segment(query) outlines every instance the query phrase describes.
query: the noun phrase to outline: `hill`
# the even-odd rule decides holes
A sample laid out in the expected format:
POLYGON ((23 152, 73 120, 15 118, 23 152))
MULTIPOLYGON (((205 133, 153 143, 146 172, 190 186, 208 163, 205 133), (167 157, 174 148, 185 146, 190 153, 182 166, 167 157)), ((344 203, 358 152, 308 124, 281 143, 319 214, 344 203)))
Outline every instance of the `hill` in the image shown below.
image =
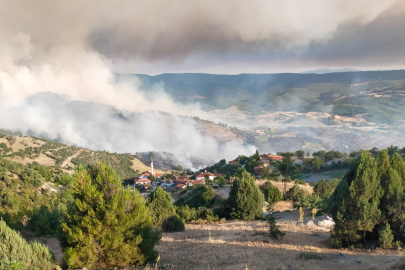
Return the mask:
MULTIPOLYGON (((72 174, 78 166, 86 167, 88 164, 96 162, 104 162, 114 168, 119 176, 123 179, 127 179, 136 176, 143 171, 150 170, 150 162, 145 160, 141 160, 128 154, 124 154, 110 153, 106 151, 95 151, 75 146, 71 146, 61 143, 35 137, 22 136, 5 131, 0 132, 0 158, 2 158, 25 165, 30 165, 34 163, 72 174)), ((160 169, 159 163, 157 163, 155 172, 160 173, 165 172, 160 169)))

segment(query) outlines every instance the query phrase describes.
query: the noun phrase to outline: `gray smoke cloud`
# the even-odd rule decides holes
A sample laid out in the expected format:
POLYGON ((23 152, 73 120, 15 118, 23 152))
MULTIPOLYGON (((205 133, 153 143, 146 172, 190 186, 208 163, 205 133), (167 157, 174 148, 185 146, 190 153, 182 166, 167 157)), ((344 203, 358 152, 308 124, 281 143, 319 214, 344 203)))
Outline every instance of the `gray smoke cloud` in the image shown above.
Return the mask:
POLYGON ((380 66, 399 66, 401 62, 391 55, 403 55, 403 20, 405 9, 405 2, 398 0, 380 0, 274 1, 255 0, 251 1, 233 0, 216 1, 212 0, 185 1, 180 0, 166 1, 154 0, 150 1, 128 0, 111 1, 107 0, 67 1, 37 0, 16 0, 0 2, 0 32, 8 38, 18 33, 28 34, 34 45, 35 54, 30 60, 54 62, 62 60, 71 64, 77 54, 85 50, 100 54, 108 60, 116 71, 143 73, 180 72, 198 71, 219 73, 284 71, 328 66, 333 67, 360 67, 368 69, 380 66), (63 51, 64 59, 55 56, 59 51, 63 51), (364 58, 370 59, 363 63, 364 58))
MULTIPOLYGON (((370 42, 359 59, 365 59, 369 53, 373 53, 390 41, 381 41, 377 38, 389 28, 400 34, 405 3, 401 1, 390 0, 328 1, 212 1, 131 1, 127 0, 115 1, 104 0, 96 1, 15 0, 0 2, 0 123, 3 128, 19 129, 23 131, 33 130, 38 133, 45 132, 53 136, 60 136, 66 142, 96 149, 104 149, 112 151, 165 151, 199 156, 212 160, 231 158, 238 154, 247 154, 253 152, 253 147, 245 147, 239 143, 219 144, 214 138, 201 134, 192 120, 174 116, 162 119, 159 114, 154 113, 138 115, 140 122, 118 122, 104 111, 84 110, 79 114, 63 108, 67 104, 78 101, 91 102, 116 108, 126 114, 148 111, 161 111, 173 114, 190 115, 209 118, 208 114, 200 109, 198 104, 183 105, 175 102, 164 92, 164 85, 154 87, 161 89, 152 93, 144 90, 136 77, 117 82, 113 71, 148 73, 183 71, 204 71, 231 73, 243 67, 243 72, 255 71, 254 66, 264 70, 275 66, 290 67, 301 61, 310 67, 311 62, 343 65, 339 62, 342 57, 356 62, 356 52, 362 48, 363 41, 356 39, 359 32, 363 33, 365 42, 370 42), (44 92, 49 92, 68 98, 58 106, 52 106, 52 99, 42 104, 30 101, 31 97, 44 92), (162 121, 172 123, 176 128, 174 134, 151 132, 161 127, 162 121), (355 39, 354 46, 342 46, 345 42, 355 39), (335 58, 329 55, 334 48, 339 48, 335 58), (166 134, 173 140, 164 140, 166 134)), ((382 52, 366 63, 393 64, 392 56, 386 61, 382 52)), ((401 52, 405 46, 393 45, 389 55, 401 52)), ((386 34, 387 39, 393 39, 394 34, 386 34)))

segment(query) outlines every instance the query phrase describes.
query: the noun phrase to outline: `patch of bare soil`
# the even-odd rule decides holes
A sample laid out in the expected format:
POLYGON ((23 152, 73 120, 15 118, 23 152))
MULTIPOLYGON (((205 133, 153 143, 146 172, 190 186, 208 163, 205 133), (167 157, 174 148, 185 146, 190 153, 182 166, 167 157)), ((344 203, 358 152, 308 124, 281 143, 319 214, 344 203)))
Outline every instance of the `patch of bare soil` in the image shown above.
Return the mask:
POLYGON ((295 222, 280 220, 279 224, 281 230, 286 232, 286 236, 281 240, 272 240, 269 236, 267 223, 262 221, 233 221, 220 224, 204 225, 187 224, 185 232, 175 233, 164 233, 161 241, 157 248, 161 257, 161 265, 166 264, 172 265, 174 269, 243 269, 247 266, 249 270, 278 269, 312 269, 316 270, 331 269, 357 270, 364 269, 389 269, 405 255, 405 251, 387 251, 377 250, 373 251, 353 250, 340 250, 332 249, 329 245, 329 230, 316 226, 312 227, 296 226, 295 222), (305 252, 311 252, 322 255, 323 260, 311 260, 301 259, 299 255, 305 252))

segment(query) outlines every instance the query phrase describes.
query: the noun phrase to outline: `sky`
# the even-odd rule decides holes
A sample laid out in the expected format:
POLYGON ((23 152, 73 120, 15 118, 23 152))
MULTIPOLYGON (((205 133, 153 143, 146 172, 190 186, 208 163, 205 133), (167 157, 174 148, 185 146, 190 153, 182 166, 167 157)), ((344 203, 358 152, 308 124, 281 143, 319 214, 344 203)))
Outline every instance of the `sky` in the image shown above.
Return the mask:
POLYGON ((20 60, 29 55, 29 60, 36 62, 58 55, 54 60, 69 62, 85 51, 99 55, 107 61, 114 72, 152 74, 176 72, 198 72, 223 74, 297 72, 321 68, 353 68, 363 70, 404 69, 405 51, 405 1, 387 0, 305 0, 276 1, 202 0, 187 1, 179 0, 164 1, 156 0, 143 1, 131 0, 79 0, 62 1, 48 0, 1 0, 0 5, 0 39, 16 39, 15 43, 25 47, 20 60))

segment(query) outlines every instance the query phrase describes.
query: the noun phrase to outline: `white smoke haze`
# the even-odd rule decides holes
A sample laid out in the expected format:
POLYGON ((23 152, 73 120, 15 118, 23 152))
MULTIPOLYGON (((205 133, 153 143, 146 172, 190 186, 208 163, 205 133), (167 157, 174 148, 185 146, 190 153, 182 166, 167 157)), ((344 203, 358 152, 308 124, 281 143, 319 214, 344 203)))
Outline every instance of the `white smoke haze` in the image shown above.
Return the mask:
POLYGON ((394 0, 380 1, 265 1, 186 1, 112 1, 106 0, 96 1, 14 0, 0 2, 0 128, 18 129, 24 132, 31 130, 38 134, 45 133, 52 137, 60 136, 63 141, 92 149, 122 152, 149 151, 165 151, 188 156, 197 156, 212 161, 222 158, 232 158, 239 154, 251 154, 255 149, 236 142, 223 144, 200 132, 192 119, 174 116, 179 115, 197 116, 207 119, 211 117, 196 104, 185 105, 174 102, 164 91, 164 85, 152 94, 141 87, 140 82, 135 78, 117 82, 113 72, 118 70, 145 73, 170 72, 177 69, 197 70, 221 64, 222 59, 226 60, 240 54, 242 59, 233 59, 229 62, 260 58, 268 53, 291 51, 298 54, 312 44, 324 44, 331 40, 340 25, 351 21, 363 26, 385 13, 398 14, 404 11, 403 2, 394 0), (110 113, 117 113, 110 106, 116 108, 126 115, 139 111, 138 120, 119 120, 110 113), (108 106, 87 105, 86 110, 75 101, 91 102, 108 106), (173 115, 164 118, 155 111, 167 112, 173 115), (49 92, 60 96, 37 95, 44 92, 49 92))

